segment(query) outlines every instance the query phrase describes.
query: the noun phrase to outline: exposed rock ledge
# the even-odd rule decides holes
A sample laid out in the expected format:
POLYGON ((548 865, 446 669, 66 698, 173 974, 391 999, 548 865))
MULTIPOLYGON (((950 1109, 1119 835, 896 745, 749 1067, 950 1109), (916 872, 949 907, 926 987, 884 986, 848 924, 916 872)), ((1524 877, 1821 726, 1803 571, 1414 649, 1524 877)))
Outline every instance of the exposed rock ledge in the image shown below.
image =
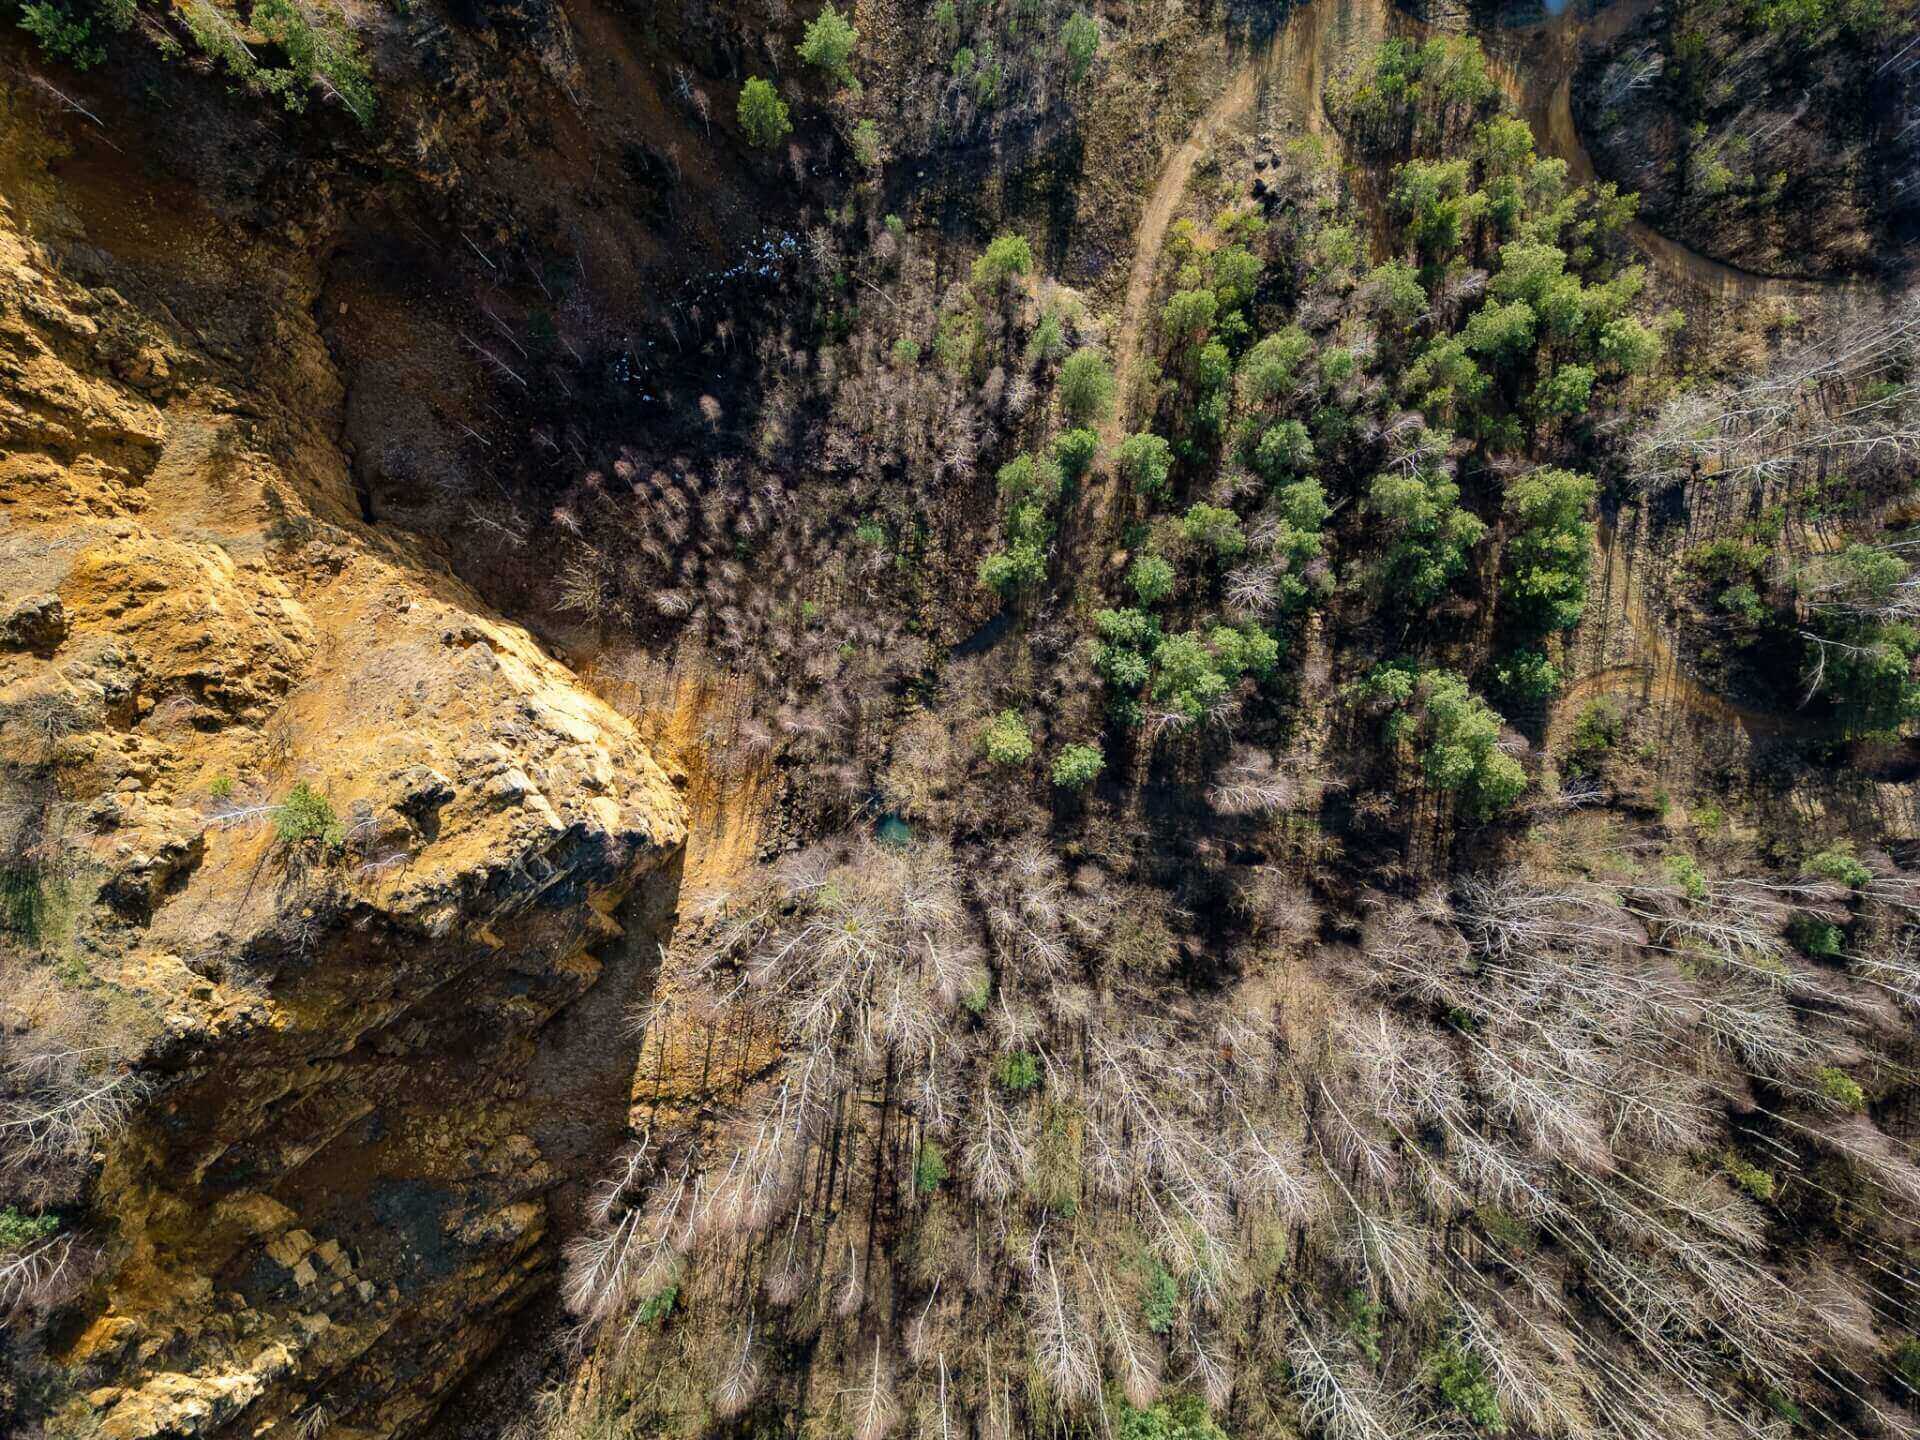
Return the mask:
POLYGON ((335 1437, 386 1436, 415 1427, 501 1335, 507 1316, 545 1283, 573 1181, 592 1172, 625 1125, 634 1056, 622 1015, 646 987, 674 904, 685 819, 676 788, 622 718, 415 548, 360 523, 338 446, 339 385, 309 315, 310 287, 290 276, 253 345, 117 294, 109 256, 84 287, 58 272, 85 248, 49 253, 0 199, 0 776, 11 804, 33 808, 39 849, 79 892, 62 962, 145 1024, 150 1097, 128 1134, 97 1156, 90 1201, 106 1260, 57 1359, 77 1368, 70 1410, 98 1417, 101 1438, 307 1432, 310 1418, 335 1437), (329 799, 348 835, 337 856, 281 842, 267 809, 302 781, 329 799))

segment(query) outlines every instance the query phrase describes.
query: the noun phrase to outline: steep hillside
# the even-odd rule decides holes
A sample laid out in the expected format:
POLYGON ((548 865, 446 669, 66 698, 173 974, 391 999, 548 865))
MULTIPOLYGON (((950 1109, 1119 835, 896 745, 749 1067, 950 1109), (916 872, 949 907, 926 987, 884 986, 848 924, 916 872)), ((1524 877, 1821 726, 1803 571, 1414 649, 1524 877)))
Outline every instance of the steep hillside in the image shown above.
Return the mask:
POLYGON ((1553 19, 1476 7, 1024 0, 355 6, 35 0, 0 45, 0 1427, 26 1436, 638 1440, 665 1435, 1265 1437, 1906 1435, 1920 1394, 1920 1174, 1911 1090, 1920 995, 1913 480, 1920 457, 1920 303, 1906 290, 1902 14, 1627 7, 1553 19), (1702 187, 1703 153, 1746 130, 1791 181, 1702 187))
POLYGON ((1920 73, 1913 44, 1920 21, 1912 4, 1749 3, 1659 4, 1590 57, 1577 90, 1579 114, 1604 174, 1643 195, 1643 212, 1658 228, 1721 260, 1763 275, 1841 276, 1902 266, 1920 223, 1920 198, 1914 194, 1920 73))
POLYGON ((53 1406, 60 1425, 124 1437, 212 1430, 237 1415, 293 1414, 325 1374, 335 1412, 356 1404, 383 1431, 422 1411, 495 1340, 550 1258, 552 1208, 623 1132, 636 1042, 622 1037, 620 1009, 647 986, 675 903, 684 821, 676 790, 625 721, 413 542, 364 525, 339 440, 346 397, 315 323, 311 256, 267 241, 227 249, 212 216, 99 214, 32 164, 37 141, 14 94, 6 149, 22 163, 0 214, 3 644, 0 648, 0 760, 5 769, 6 1185, 36 1212, 94 1216, 12 1251, 6 1300, 63 1318, 37 1338, 13 1334, 13 1424, 53 1406), (22 229, 34 211, 58 216, 50 243, 22 229))

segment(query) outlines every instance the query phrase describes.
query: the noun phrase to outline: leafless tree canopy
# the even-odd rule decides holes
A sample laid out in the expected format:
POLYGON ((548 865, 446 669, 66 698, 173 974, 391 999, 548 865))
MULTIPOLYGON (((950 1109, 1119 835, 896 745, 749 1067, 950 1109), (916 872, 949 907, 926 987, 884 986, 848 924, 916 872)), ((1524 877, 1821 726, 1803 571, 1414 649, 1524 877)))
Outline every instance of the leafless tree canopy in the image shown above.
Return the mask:
MULTIPOLYGON (((1844 1026, 1905 998, 1903 947, 1844 968, 1811 965, 1782 939, 1794 913, 1832 901, 1832 886, 1806 879, 1544 884, 1515 870, 1470 875, 1410 900, 1380 900, 1345 973, 1332 1042, 1318 1053, 1285 1043, 1290 985, 1281 972, 1253 973, 1212 998, 1115 967, 1125 894, 1031 842, 961 856, 938 844, 891 848, 860 840, 793 855, 733 893, 687 937, 673 967, 715 1044, 779 1056, 727 1089, 717 1123, 670 1154, 640 1143, 599 1193, 595 1229, 570 1255, 568 1302, 618 1348, 652 1344, 640 1315, 658 1294, 752 1293, 758 1327, 828 1339, 857 1383, 839 1402, 856 1433, 882 1435, 916 1413, 948 1426, 961 1405, 997 1425, 1011 1402, 1084 1409, 1110 1385, 1145 1407, 1177 1384, 1221 1410, 1282 1373, 1309 1430, 1354 1437, 1440 1433, 1428 1390, 1403 1378, 1427 1362, 1352 1318, 1434 1316, 1513 1423, 1547 1436, 1653 1436, 1649 1415, 1761 1440, 1771 1421, 1711 1357, 1734 1346, 1751 1374, 1783 1392, 1809 1377, 1893 1415, 1870 1369, 1881 1282, 1780 1243, 1726 1152, 1734 1116, 1761 1116, 1806 1185, 1826 1155, 1870 1201, 1857 1220, 1881 1247, 1909 1232, 1920 1167, 1864 1116, 1834 1125, 1814 1077, 1846 1052, 1844 1026), (1299 1247, 1284 1314, 1266 1309, 1283 1235, 1299 1247)), ((747 1338, 714 1350, 713 1405, 741 1406, 761 1378, 747 1338)), ((1247 756, 1224 784, 1267 784, 1265 762, 1247 756)))
POLYGON ((47 969, 0 956, 0 1090, 0 1192, 38 1207, 72 1202, 97 1150, 125 1126, 144 1092, 145 1083, 131 1068, 127 1033, 107 1021, 94 998, 63 984, 47 969))

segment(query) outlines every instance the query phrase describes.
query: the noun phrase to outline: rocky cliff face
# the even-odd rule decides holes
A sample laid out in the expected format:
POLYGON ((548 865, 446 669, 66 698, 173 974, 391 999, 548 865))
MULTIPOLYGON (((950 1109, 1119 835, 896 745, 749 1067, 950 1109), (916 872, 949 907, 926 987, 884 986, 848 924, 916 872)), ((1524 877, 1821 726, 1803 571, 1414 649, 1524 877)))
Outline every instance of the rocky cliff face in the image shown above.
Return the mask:
MULTIPOLYGON (((205 288, 189 314, 142 288, 137 224, 113 235, 69 212, 15 129, 0 208, 0 759, 12 921, 0 948, 14 982, 52 983, 130 1050, 127 1086, 143 1100, 59 1185, 102 1253, 73 1323, 49 1345, 77 1382, 56 1423, 113 1440, 298 1425, 303 1434, 398 1434, 425 1417, 542 1282, 578 1183, 625 1130, 635 1047, 622 1016, 645 992, 675 900, 685 820, 675 784, 620 717, 414 543, 362 524, 340 444, 343 389, 311 316, 316 285, 297 247, 266 244, 230 263, 211 233, 166 258, 205 288), (64 229, 56 249, 29 234, 26 206, 64 229), (305 834, 286 803, 296 793, 322 800, 305 834)), ((8 988, 2 1045, 27 1033, 8 988)))

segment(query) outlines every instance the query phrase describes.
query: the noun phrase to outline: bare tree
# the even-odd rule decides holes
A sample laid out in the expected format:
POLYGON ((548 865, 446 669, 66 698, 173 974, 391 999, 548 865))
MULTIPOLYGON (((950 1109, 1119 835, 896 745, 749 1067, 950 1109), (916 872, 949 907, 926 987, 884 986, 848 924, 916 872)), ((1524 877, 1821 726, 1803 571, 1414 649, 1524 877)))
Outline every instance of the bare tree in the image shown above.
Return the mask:
POLYGON ((882 1356, 880 1339, 875 1338, 873 1354, 864 1382, 850 1393, 852 1430, 855 1440, 883 1440, 896 1426, 900 1417, 899 1405, 894 1396, 887 1367, 882 1356))
POLYGON ((1043 1267, 1036 1273, 1031 1302, 1031 1317, 1035 1365, 1061 1403, 1071 1407, 1090 1401, 1099 1393, 1100 1373, 1092 1332, 1059 1272, 1053 1251, 1046 1251, 1043 1267))

